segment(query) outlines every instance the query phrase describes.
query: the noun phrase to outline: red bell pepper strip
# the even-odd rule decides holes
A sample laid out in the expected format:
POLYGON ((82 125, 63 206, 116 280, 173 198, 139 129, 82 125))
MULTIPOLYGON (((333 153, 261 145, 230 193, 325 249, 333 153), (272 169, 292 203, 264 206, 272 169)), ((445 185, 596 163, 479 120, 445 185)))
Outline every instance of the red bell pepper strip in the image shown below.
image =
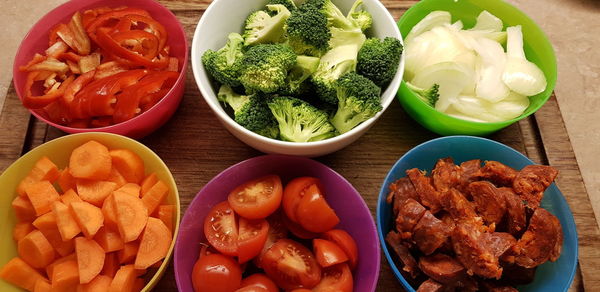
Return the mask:
POLYGON ((96 70, 92 70, 83 74, 78 77, 66 88, 64 93, 62 97, 63 102, 68 106, 72 103, 74 99, 76 94, 86 85, 92 81, 96 70))
POLYGON ((132 22, 140 25, 140 23, 145 23, 147 27, 142 30, 148 31, 155 35, 159 39, 158 51, 161 51, 165 47, 168 35, 166 30, 164 26, 149 16, 147 17, 142 15, 131 14, 123 17, 128 19, 132 22))
POLYGON ((110 20, 117 20, 127 15, 135 15, 150 16, 146 10, 135 8, 126 8, 121 10, 117 10, 100 15, 97 18, 87 25, 86 30, 89 36, 92 40, 96 41, 96 33, 99 28, 104 26, 110 22, 110 20))
POLYGON ((34 96, 32 93, 32 88, 35 82, 43 80, 47 77, 44 72, 34 71, 29 73, 25 83, 25 93, 24 97, 22 101, 25 107, 32 109, 37 109, 42 108, 48 105, 56 100, 63 95, 65 89, 73 80, 75 76, 70 76, 61 83, 59 87, 54 87, 45 94, 38 96, 34 96))

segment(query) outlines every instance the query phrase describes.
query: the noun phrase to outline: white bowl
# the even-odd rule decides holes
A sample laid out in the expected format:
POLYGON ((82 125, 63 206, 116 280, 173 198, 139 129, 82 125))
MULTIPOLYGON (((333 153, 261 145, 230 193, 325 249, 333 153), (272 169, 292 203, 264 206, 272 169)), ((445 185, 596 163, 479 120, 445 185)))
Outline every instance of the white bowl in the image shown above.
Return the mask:
MULTIPOLYGON (((235 122, 225 111, 217 99, 218 88, 215 88, 201 61, 201 57, 207 49, 217 50, 225 45, 228 34, 232 32, 242 32, 243 24, 247 16, 252 12, 264 8, 267 2, 266 0, 215 0, 208 8, 198 23, 193 38, 191 50, 193 75, 202 95, 207 103, 224 126, 235 136, 248 145, 262 152, 314 157, 331 153, 341 149, 355 141, 367 131, 385 111, 394 99, 402 78, 404 67, 404 55, 402 55, 398 70, 394 78, 383 92, 382 97, 382 105, 383 109, 372 118, 362 123, 350 131, 338 136, 323 141, 299 143, 282 141, 265 137, 246 129, 235 122)), ((381 39, 389 36, 402 40, 398 27, 392 16, 379 0, 364 0, 364 7, 373 17, 373 25, 366 33, 368 37, 376 37, 381 39)), ((355 0, 332 0, 344 14, 348 12, 355 0)))

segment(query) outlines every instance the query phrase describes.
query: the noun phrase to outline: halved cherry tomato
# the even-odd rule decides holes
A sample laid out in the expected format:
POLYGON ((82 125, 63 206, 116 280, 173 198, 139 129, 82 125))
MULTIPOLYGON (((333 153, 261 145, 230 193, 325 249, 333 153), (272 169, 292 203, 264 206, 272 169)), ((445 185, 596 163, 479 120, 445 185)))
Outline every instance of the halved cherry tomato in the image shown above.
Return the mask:
POLYGON ((226 256, 219 254, 211 254, 200 258, 195 264, 192 273, 192 281, 195 292, 203 292, 207 291, 216 292, 229 292, 234 291, 240 287, 242 276, 242 271, 238 263, 226 256))
POLYGON ((235 292, 269 292, 268 290, 262 287, 254 286, 246 286, 248 287, 243 287, 239 289, 235 290, 235 292))
POLYGON ((218 253, 213 247, 206 243, 200 243, 201 247, 198 257, 198 259, 202 258, 204 256, 212 254, 218 253))
POLYGON ((283 192, 283 196, 282 203, 284 211, 287 216, 290 220, 294 222, 298 222, 296 215, 296 210, 300 201, 304 194, 305 189, 314 184, 320 184, 319 179, 312 177, 300 177, 294 179, 287 184, 283 192))
POLYGON ((275 281, 279 287, 288 290, 299 288, 311 288, 317 285, 321 279, 321 269, 317 263, 314 256, 311 251, 301 244, 289 239, 281 239, 271 246, 264 255, 262 259, 263 268, 268 276, 275 281))
POLYGON ((311 185, 305 190, 304 195, 298 204, 296 212, 296 216, 300 225, 308 231, 318 233, 330 230, 336 226, 340 221, 334 210, 329 206, 324 197, 320 188, 315 184, 311 185))
POLYGON ((313 239, 313 251, 318 262, 321 267, 325 268, 348 261, 348 258, 344 251, 335 243, 331 241, 320 239, 313 239))
POLYGON ((260 273, 256 273, 243 279, 241 283, 241 287, 258 287, 264 289, 264 291, 269 292, 277 292, 280 290, 279 289, 273 280, 272 280, 264 274, 260 273))
POLYGON ((228 200, 232 208, 241 216, 250 219, 260 219, 265 218, 273 213, 280 206, 282 197, 282 185, 279 176, 275 175, 268 175, 263 177, 251 180, 237 187, 231 191, 228 197, 228 200))
POLYGON ((349 260, 348 264, 353 271, 356 267, 358 262, 358 250, 357 245, 355 241, 349 233, 343 230, 339 229, 334 229, 323 233, 320 237, 333 242, 337 244, 346 254, 349 260))
POLYGON ((286 238, 288 233, 287 229, 284 225, 282 219, 283 216, 279 210, 265 219, 269 224, 269 228, 268 232, 267 239, 264 244, 260 253, 253 261, 256 266, 260 268, 262 266, 260 262, 263 255, 274 243, 280 239, 286 238))
POLYGON ((353 279, 352 274, 347 264, 343 263, 324 269, 322 279, 318 285, 312 289, 312 292, 353 292, 353 279))
POLYGON ((299 224, 292 221, 285 215, 282 216, 282 217, 285 227, 295 236, 302 239, 310 239, 318 237, 318 233, 311 232, 305 229, 299 224))
POLYGON ((244 263, 259 255, 267 239, 269 227, 269 223, 264 219, 250 220, 240 217, 239 220, 239 229, 237 242, 238 246, 237 254, 239 263, 244 263))
POLYGON ((312 290, 311 289, 299 288, 300 289, 296 289, 289 291, 292 292, 312 292, 312 290))
POLYGON ((226 255, 236 256, 238 247, 237 241, 238 237, 238 229, 234 212, 227 201, 224 201, 214 206, 205 218, 204 223, 204 233, 209 243, 220 252, 226 255))

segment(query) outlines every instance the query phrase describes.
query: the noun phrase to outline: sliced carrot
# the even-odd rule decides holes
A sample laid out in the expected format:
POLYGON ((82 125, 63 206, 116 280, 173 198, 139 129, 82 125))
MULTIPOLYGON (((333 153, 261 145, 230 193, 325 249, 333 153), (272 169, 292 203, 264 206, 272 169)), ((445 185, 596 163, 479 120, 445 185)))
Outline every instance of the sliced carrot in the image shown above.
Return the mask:
POLYGON ((51 285, 49 281, 45 279, 38 279, 34 287, 34 292, 51 292, 51 285))
POLYGON ((105 275, 111 278, 113 278, 120 267, 120 263, 119 263, 117 254, 116 252, 106 253, 103 269, 101 272, 102 275, 105 275))
POLYGON ((133 263, 137 254, 139 247, 139 242, 137 241, 133 241, 131 242, 125 243, 123 249, 122 249, 117 252, 120 264, 124 264, 133 263))
POLYGON ((44 156, 37 161, 29 173, 29 176, 39 181, 46 180, 51 182, 55 182, 60 176, 60 172, 58 168, 49 158, 44 156))
POLYGON ((55 260, 45 268, 47 276, 51 279, 54 269, 55 266, 66 261, 73 260, 77 261, 76 260, 76 255, 74 252, 70 254, 62 257, 55 260))
POLYGON ((37 230, 33 230, 18 242, 18 253, 21 258, 31 266, 35 268, 43 268, 50 264, 54 260, 55 254, 54 249, 50 243, 42 233, 41 231, 37 230))
POLYGON ((52 291, 74 291, 79 283, 79 274, 77 260, 67 260, 57 264, 53 267, 53 271, 51 277, 52 291))
POLYGON ((112 165, 112 161, 107 147, 102 144, 92 140, 78 147, 72 151, 69 162, 69 170, 72 176, 76 178, 99 180, 103 180, 109 177, 112 165))
POLYGON ((117 223, 121 237, 124 242, 130 242, 137 239, 143 230, 148 219, 148 213, 142 200, 136 197, 122 193, 114 193, 113 195, 114 205, 117 216, 117 223))
POLYGON ((136 278, 134 282, 133 289, 132 291, 137 292, 141 291, 145 286, 145 282, 143 278, 136 278))
POLYGON ((172 234, 166 226, 161 220, 151 217, 150 217, 142 235, 137 255, 134 263, 136 269, 146 269, 166 256, 171 244, 172 234))
POLYGON ((61 235, 63 241, 67 241, 72 239, 82 231, 80 227, 77 223, 73 215, 69 210, 69 207, 59 201, 55 201, 52 206, 52 209, 55 216, 58 229, 61 235))
POLYGON ((116 183, 118 188, 126 184, 128 182, 127 181, 119 171, 113 166, 111 169, 111 171, 108 178, 105 180, 110 181, 116 183))
POLYGON ((28 234, 34 229, 33 225, 29 222, 19 222, 18 224, 17 222, 13 230, 13 239, 17 242, 23 238, 28 234))
POLYGON ((75 240, 75 246, 79 275, 79 283, 84 284, 88 283, 102 271, 105 259, 105 253, 101 246, 94 240, 82 237, 77 237, 75 240))
POLYGON ((169 188, 163 181, 159 180, 156 184, 149 189, 143 197, 142 199, 148 211, 148 215, 152 214, 157 207, 163 202, 169 192, 169 188))
POLYGON ((135 269, 134 269, 133 265, 125 265, 120 268, 115 275, 109 287, 109 292, 118 291, 132 291, 136 277, 135 269))
POLYGON ((118 228, 117 225, 117 216, 114 201, 114 194, 113 196, 112 194, 107 197, 103 203, 102 208, 102 212, 105 220, 104 225, 106 226, 118 228))
POLYGON ((160 205, 158 208, 157 217, 168 227, 171 232, 173 232, 173 223, 175 212, 175 206, 173 205, 160 205))
POLYGON ((2 267, 0 269, 0 278, 12 284, 29 291, 33 291, 38 280, 46 280, 45 277, 19 257, 15 257, 8 262, 2 267))
POLYGON ((74 189, 76 186, 76 180, 71 174, 67 165, 61 172, 57 182, 63 192, 70 189, 74 189))
POLYGON ((81 199, 97 206, 102 206, 103 201, 116 189, 116 183, 107 181, 95 180, 77 180, 76 187, 77 185, 77 192, 81 199))
POLYGON ((73 241, 67 241, 63 242, 62 238, 57 226, 56 217, 53 212, 49 212, 39 217, 32 223, 34 227, 40 230, 46 238, 54 248, 61 256, 65 256, 73 252, 74 248, 74 244, 73 241))
POLYGON ((83 202, 83 201, 76 192, 72 189, 68 189, 67 191, 63 193, 64 194, 60 196, 60 199, 65 205, 70 206, 71 203, 76 202, 83 202))
POLYGON ((137 184, 133 183, 128 183, 115 190, 115 192, 123 192, 130 195, 137 197, 140 197, 140 191, 141 187, 137 184))
POLYGON ((101 209, 87 202, 75 202, 71 204, 71 210, 75 220, 87 238, 91 238, 95 236, 99 229, 103 226, 104 218, 101 209))
POLYGON ((21 196, 26 196, 26 188, 32 184, 39 181, 35 179, 30 176, 27 176, 21 180, 18 185, 16 189, 17 193, 21 196))
POLYGON ((163 260, 161 260, 157 262, 151 266, 149 267, 152 268, 160 268, 161 264, 162 266, 163 260))
POLYGON ((120 236, 119 232, 108 227, 104 226, 97 232, 94 238, 103 249, 106 253, 120 250, 124 248, 124 243, 120 236))
POLYGON ((97 275, 93 280, 86 284, 80 285, 79 286, 77 292, 104 292, 108 291, 110 285, 112 280, 112 278, 104 275, 97 275))
POLYGON ((136 154, 132 151, 127 149, 114 149, 109 151, 112 161, 113 166, 119 171, 128 182, 139 184, 144 178, 145 173, 143 160, 136 154))
POLYGON ((156 174, 157 173, 153 173, 149 175, 142 181, 141 186, 141 196, 143 197, 148 190, 158 182, 158 178, 156 174))
MULTIPOLYGON (((146 269, 135 269, 136 274, 138 277, 141 276, 145 275, 146 274, 148 270, 146 269)), ((135 268, 135 264, 134 267, 135 268)))
POLYGON ((50 212, 52 203, 60 199, 59 195, 53 185, 48 181, 39 181, 31 184, 26 187, 26 193, 35 211, 37 216, 50 212))
POLYGON ((27 197, 17 196, 12 202, 12 206, 14 210, 15 214, 17 218, 20 222, 31 222, 37 218, 36 213, 34 208, 30 201, 27 197))

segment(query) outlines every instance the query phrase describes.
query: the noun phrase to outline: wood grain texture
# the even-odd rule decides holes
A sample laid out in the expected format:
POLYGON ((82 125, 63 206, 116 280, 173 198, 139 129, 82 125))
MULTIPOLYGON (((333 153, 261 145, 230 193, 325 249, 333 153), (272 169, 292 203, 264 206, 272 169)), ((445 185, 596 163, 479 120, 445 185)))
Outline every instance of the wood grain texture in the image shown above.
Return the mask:
MULTIPOLYGON (((188 64, 185 93, 181 105, 171 120, 158 130, 141 141, 159 155, 170 168, 178 185, 183 213, 200 189, 217 174, 233 164, 261 154, 232 136, 219 122, 201 96, 194 81, 190 64, 188 64)), ((571 290, 580 292, 584 287, 589 291, 600 291, 600 274, 596 272, 600 263, 599 233, 593 212, 556 102, 553 97, 535 116, 523 120, 489 137, 503 143, 527 155, 538 163, 549 164, 559 169, 561 173, 557 182, 567 199, 573 211, 578 229, 580 244, 580 264, 582 271, 576 278, 571 290)), ((389 169, 406 152, 419 144, 438 136, 425 129, 411 119, 403 110, 398 102, 393 102, 377 123, 361 138, 349 146, 335 153, 315 159, 332 168, 346 178, 361 193, 374 216, 380 187, 389 169)), ((0 140, 0 169, 4 169, 24 152, 42 143, 64 135, 64 133, 33 119, 21 105, 12 88, 0 116, 0 133, 10 133, 0 140)), ((183 25, 190 43, 196 24, 211 1, 179 0, 160 0, 162 4, 173 11, 183 25)), ((403 291, 402 287, 393 274, 388 263, 382 254, 381 268, 377 291, 403 291)), ((396 19, 417 1, 397 1, 387 0, 382 2, 396 19)), ((172 262, 154 291, 176 291, 172 262)))

